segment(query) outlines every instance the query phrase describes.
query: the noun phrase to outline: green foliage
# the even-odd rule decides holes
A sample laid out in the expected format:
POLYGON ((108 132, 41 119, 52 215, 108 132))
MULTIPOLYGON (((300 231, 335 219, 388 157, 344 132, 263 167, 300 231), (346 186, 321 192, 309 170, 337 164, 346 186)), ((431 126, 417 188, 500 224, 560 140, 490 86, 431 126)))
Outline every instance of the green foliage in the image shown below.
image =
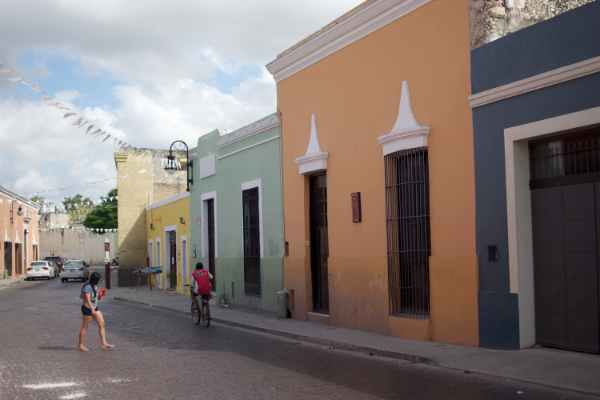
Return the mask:
POLYGON ((117 189, 113 189, 106 196, 101 198, 101 202, 92 209, 87 215, 83 223, 85 227, 93 229, 116 229, 118 226, 117 212, 118 204, 117 189))
POLYGON ((45 198, 38 195, 31 197, 31 201, 40 205, 44 204, 45 198))
POLYGON ((65 211, 69 214, 71 222, 75 224, 82 223, 85 219, 88 213, 94 208, 94 204, 92 200, 88 197, 84 197, 80 194, 71 197, 67 197, 63 200, 63 204, 65 211))

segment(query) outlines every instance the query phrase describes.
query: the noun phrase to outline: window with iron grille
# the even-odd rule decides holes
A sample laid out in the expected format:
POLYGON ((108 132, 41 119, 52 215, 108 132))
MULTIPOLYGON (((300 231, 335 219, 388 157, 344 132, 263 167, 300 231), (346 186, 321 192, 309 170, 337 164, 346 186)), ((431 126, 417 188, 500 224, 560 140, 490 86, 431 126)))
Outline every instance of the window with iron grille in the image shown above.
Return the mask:
POLYGON ((245 293, 249 295, 260 295, 261 291, 260 255, 260 226, 259 203, 259 188, 253 188, 242 192, 243 208, 243 238, 244 260, 244 273, 245 293))
POLYGON ((583 183, 590 180, 595 181, 600 178, 600 127, 592 127, 579 132, 532 142, 529 145, 530 156, 531 188, 537 188, 583 183))
POLYGON ((385 177, 386 191, 388 266, 390 306, 390 314, 405 315, 415 317, 428 317, 430 309, 429 267, 430 247, 429 181, 427 148, 418 148, 393 153, 385 157, 385 177))

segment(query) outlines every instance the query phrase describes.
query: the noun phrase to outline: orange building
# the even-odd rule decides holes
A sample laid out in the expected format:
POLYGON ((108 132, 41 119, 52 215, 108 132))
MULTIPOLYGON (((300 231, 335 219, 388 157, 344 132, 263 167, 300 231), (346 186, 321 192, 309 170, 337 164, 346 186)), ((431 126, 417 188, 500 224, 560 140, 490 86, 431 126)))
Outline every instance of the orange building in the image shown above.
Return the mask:
POLYGON ((290 289, 292 316, 298 319, 321 320, 335 325, 363 329, 411 339, 478 345, 478 275, 475 240, 473 129, 469 104, 469 0, 369 0, 283 53, 267 66, 277 81, 278 105, 282 120, 283 179, 287 254, 284 272, 285 286, 290 289))

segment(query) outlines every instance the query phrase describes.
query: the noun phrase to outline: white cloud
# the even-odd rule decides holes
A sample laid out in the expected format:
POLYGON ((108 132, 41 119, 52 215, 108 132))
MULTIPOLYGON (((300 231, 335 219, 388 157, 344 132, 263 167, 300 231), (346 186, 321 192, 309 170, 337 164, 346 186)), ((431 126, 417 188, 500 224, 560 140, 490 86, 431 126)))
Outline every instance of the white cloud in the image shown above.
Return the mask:
MULTIPOLYGON (((19 0, 18 2, 0 1, 0 62, 14 63, 20 55, 37 51, 43 54, 60 55, 80 64, 92 80, 98 79, 101 85, 106 74, 119 83, 112 89, 115 101, 111 108, 94 107, 85 110, 86 115, 99 122, 103 128, 134 145, 142 147, 167 147, 172 140, 182 138, 193 144, 200 135, 217 128, 232 130, 275 111, 275 84, 263 66, 279 53, 357 4, 361 0, 259 0, 237 1, 231 0, 173 1, 155 0, 134 1, 126 0, 46 0, 19 0), (234 87, 222 90, 214 83, 218 72, 233 75, 234 87), (259 76, 243 75, 248 66, 261 71, 259 76)), ((14 99, 0 101, 0 183, 25 193, 76 183, 95 181, 115 175, 111 145, 85 136, 82 130, 74 127, 57 112, 41 103, 14 99)), ((85 99, 87 104, 94 104, 93 94, 76 87, 66 87, 56 96, 70 103, 85 99)), ((42 57, 32 66, 28 76, 52 78, 57 66, 46 65, 42 57)), ((107 191, 113 183, 109 182, 74 190, 97 196, 107 191)), ((48 194, 58 198, 66 193, 48 194)), ((0 82, 0 92, 7 86, 0 82)))

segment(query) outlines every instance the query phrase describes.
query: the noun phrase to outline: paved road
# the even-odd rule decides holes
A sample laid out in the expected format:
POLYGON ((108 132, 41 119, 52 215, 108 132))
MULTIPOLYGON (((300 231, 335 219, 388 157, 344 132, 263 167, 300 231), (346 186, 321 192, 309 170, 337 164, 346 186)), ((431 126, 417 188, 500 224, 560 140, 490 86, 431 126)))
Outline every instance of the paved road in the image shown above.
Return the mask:
POLYGON ((115 301, 109 299, 101 305, 109 325, 109 338, 118 348, 113 351, 100 351, 96 331, 90 332, 89 345, 92 351, 88 353, 76 352, 75 343, 80 320, 79 283, 64 284, 55 281, 26 284, 0 291, 0 399, 116 399, 339 399, 459 399, 463 400, 480 399, 584 399, 589 397, 476 376, 425 366, 360 356, 217 325, 207 329, 194 326, 186 316, 115 301))

